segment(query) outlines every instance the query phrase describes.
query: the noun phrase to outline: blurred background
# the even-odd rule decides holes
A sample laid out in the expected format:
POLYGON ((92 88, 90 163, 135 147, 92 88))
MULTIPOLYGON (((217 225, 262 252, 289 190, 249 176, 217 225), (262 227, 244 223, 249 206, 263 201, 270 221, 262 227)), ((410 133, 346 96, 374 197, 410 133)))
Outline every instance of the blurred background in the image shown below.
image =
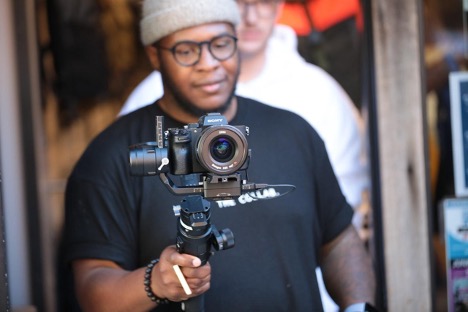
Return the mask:
MULTIPOLYGON (((2 0, 0 6, 0 35, 0 64, 5 70, 0 81, 1 105, 1 174, 0 212, 4 214, 1 265, 6 277, 0 289, 0 308, 9 306, 13 311, 57 311, 55 257, 63 219, 63 195, 67 178, 74 165, 89 142, 115 119, 125 100, 135 86, 152 71, 140 43, 138 25, 140 0, 59 0, 15 1, 2 0), (18 124, 13 121, 15 116, 20 119, 18 124), (13 103, 23 103, 12 108, 13 103)), ((431 278, 434 284, 434 296, 431 308, 435 311, 447 311, 445 246, 441 227, 440 204, 443 199, 455 196, 450 111, 449 72, 466 70, 466 34, 464 29, 465 15, 462 0, 415 0, 421 28, 417 34, 398 34, 420 42, 421 52, 414 60, 422 62, 422 87, 426 154, 428 195, 427 207, 430 236, 431 278)), ((375 103, 372 48, 376 34, 372 32, 372 18, 378 9, 372 9, 369 1, 310 0, 326 3, 315 7, 328 9, 313 13, 313 20, 300 12, 310 26, 305 31, 296 24, 295 29, 299 39, 298 49, 305 59, 324 68, 344 87, 366 120, 372 117, 372 107, 375 103), (314 41, 309 38, 312 30, 319 31, 321 40, 314 41), (330 18, 332 10, 340 12, 330 18)), ((287 23, 299 19, 294 7, 303 6, 302 1, 291 1, 291 7, 280 22, 287 23)), ((377 234, 376 260, 383 252, 383 238, 377 234)), ((381 301, 392 300, 382 286, 381 301)), ((378 201, 373 201, 374 209, 379 209, 378 201)), ((372 136, 369 140, 372 148, 372 136)))

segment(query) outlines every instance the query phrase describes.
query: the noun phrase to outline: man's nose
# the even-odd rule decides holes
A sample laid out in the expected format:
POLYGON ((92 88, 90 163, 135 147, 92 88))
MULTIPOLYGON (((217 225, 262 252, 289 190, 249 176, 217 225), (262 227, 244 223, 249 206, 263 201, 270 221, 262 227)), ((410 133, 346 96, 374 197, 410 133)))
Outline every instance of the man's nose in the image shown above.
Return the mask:
POLYGON ((220 61, 215 58, 209 48, 209 45, 210 44, 206 43, 201 46, 200 51, 200 59, 197 65, 208 66, 218 66, 220 61))
POLYGON ((244 6, 244 13, 242 17, 243 18, 245 22, 251 22, 249 23, 255 22, 258 18, 258 13, 255 1, 250 3, 245 3, 244 6))

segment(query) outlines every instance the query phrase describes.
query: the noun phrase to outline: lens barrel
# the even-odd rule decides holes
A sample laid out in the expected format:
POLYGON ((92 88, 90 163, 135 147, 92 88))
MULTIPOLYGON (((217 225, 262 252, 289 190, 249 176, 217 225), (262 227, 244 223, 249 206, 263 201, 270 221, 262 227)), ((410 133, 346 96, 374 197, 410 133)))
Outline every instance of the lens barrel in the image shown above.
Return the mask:
POLYGON ((163 160, 167 158, 167 148, 158 148, 156 142, 150 142, 146 143, 133 145, 129 148, 129 160, 130 174, 133 176, 148 176, 155 175, 162 172, 168 172, 169 168, 167 164, 163 164, 163 160))

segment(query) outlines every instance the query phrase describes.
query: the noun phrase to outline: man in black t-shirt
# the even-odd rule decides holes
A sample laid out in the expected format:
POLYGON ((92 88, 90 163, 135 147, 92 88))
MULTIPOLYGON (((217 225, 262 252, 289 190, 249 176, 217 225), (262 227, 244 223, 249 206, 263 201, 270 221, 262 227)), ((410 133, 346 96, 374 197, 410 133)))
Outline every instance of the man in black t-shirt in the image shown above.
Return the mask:
POLYGON ((145 0, 143 4, 143 13, 141 23, 142 39, 151 63, 163 76, 164 96, 153 105, 145 107, 121 118, 100 134, 89 146, 74 169, 67 186, 64 243, 65 260, 71 264, 78 302, 83 310, 108 311, 181 311, 181 302, 203 295, 205 311, 320 311, 322 307, 314 269, 321 265, 327 289, 342 309, 354 304, 374 300, 374 279, 370 260, 351 222, 352 210, 342 194, 329 162, 323 142, 314 130, 303 119, 292 113, 270 107, 249 99, 234 96, 234 90, 239 70, 239 58, 236 51, 235 27, 240 17, 233 0, 145 0), (172 194, 158 177, 137 177, 128 175, 128 145, 155 140, 155 116, 165 116, 165 127, 181 129, 184 125, 197 122, 200 116, 213 112, 221 113, 233 125, 249 126, 248 146, 253 152, 248 168, 248 180, 270 185, 261 189, 212 203, 211 220, 220 228, 229 227, 235 234, 236 248, 217 253, 203 266, 199 258, 178 252, 175 246, 177 227, 173 209, 181 205, 182 197, 172 194), (286 183, 297 186, 293 193, 278 197, 285 189, 278 185, 286 183), (180 266, 183 277, 177 276, 173 265, 180 266), (183 289, 184 280, 191 291, 183 289))

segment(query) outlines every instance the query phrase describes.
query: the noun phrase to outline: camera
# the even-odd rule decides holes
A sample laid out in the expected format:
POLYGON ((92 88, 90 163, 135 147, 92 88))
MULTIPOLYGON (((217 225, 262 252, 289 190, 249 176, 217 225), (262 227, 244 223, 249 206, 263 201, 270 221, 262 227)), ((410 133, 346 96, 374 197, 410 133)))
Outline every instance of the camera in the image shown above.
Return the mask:
POLYGON ((151 142, 130 146, 130 169, 132 175, 152 175, 169 172, 174 175, 188 175, 194 173, 212 173, 218 175, 230 175, 238 171, 247 169, 251 152, 248 146, 247 138, 250 129, 246 126, 230 126, 225 117, 218 113, 210 113, 201 117, 197 123, 188 124, 182 128, 170 128, 162 134, 162 120, 157 120, 156 131, 158 142, 151 142))
POLYGON ((248 130, 247 126, 229 126, 224 116, 217 113, 213 113, 201 117, 198 123, 188 125, 182 129, 168 129, 168 155, 170 160, 172 160, 171 173, 177 175, 184 175, 194 173, 200 173, 209 172, 222 175, 228 175, 240 170, 247 169, 249 153, 247 140, 248 130))

